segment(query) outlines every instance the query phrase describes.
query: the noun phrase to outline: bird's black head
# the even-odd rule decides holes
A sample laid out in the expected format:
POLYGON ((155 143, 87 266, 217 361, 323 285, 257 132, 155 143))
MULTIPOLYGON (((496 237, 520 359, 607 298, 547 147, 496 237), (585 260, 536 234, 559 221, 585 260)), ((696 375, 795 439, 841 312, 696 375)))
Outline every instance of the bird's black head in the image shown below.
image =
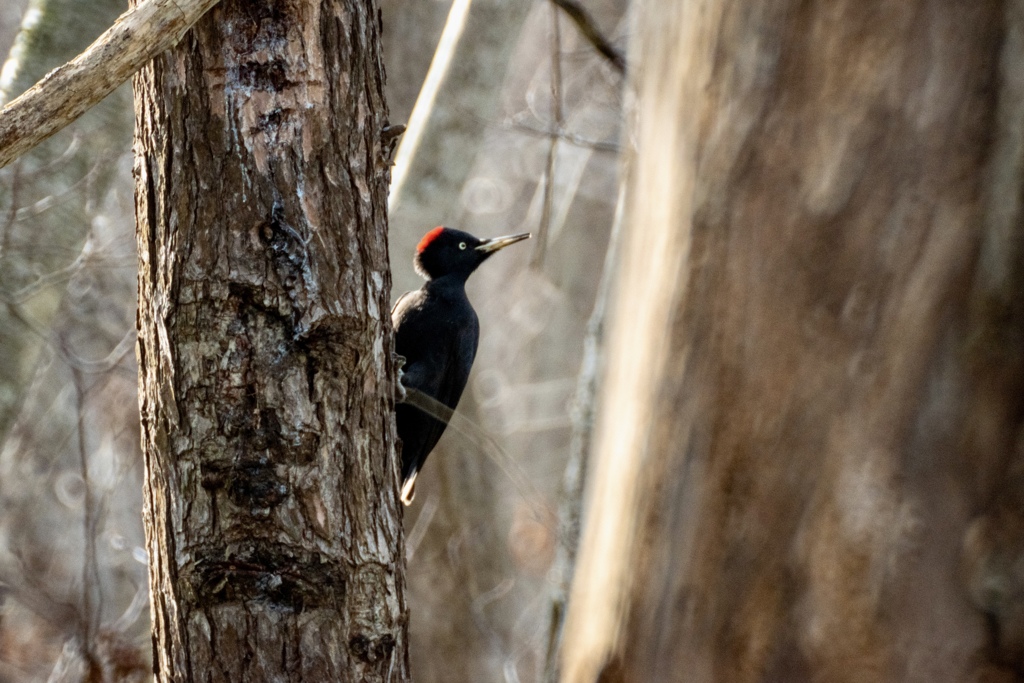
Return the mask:
POLYGON ((490 239, 480 239, 466 232, 439 226, 428 232, 421 240, 416 249, 414 265, 418 273, 429 280, 452 274, 458 274, 466 278, 482 263, 495 252, 516 242, 529 238, 530 233, 507 236, 490 239))

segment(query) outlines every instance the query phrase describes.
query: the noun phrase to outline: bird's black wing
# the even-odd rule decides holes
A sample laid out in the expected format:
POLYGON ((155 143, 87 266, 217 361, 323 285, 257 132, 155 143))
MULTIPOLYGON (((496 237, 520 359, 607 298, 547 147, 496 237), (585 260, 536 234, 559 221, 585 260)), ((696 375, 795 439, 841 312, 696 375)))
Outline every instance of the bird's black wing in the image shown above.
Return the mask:
MULTIPOLYGON (((456 408, 466 385, 478 343, 479 328, 474 316, 471 324, 455 331, 444 340, 437 340, 429 357, 420 359, 408 365, 402 382, 408 387, 417 389, 430 396, 452 409, 456 408)), ((396 407, 396 416, 399 427, 399 437, 402 441, 402 500, 407 504, 412 500, 415 478, 429 454, 436 445, 445 430, 447 423, 415 406, 401 404, 396 407)))

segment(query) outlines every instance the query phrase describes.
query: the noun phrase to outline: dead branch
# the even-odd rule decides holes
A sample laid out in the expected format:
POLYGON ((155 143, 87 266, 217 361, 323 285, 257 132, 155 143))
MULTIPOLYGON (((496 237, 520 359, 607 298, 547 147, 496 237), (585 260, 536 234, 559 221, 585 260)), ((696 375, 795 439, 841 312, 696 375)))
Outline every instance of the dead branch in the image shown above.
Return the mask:
POLYGON ((139 5, 124 14, 78 57, 49 73, 34 86, 0 110, 0 169, 76 119, 126 81, 152 58, 177 43, 192 25, 216 4, 217 0, 144 0, 139 5))
MULTIPOLYGON (((542 268, 546 253, 555 188, 555 169, 557 154, 558 136, 550 136, 543 180, 543 201, 536 242, 530 261, 531 267, 542 268)), ((561 53, 561 37, 558 10, 552 5, 551 56, 551 91, 554 126, 558 129, 564 128, 564 120, 562 94, 561 53)))
POLYGON ((590 13, 576 0, 550 0, 557 6, 564 11, 574 23, 584 39, 621 74, 626 73, 626 60, 622 54, 601 32, 590 13))

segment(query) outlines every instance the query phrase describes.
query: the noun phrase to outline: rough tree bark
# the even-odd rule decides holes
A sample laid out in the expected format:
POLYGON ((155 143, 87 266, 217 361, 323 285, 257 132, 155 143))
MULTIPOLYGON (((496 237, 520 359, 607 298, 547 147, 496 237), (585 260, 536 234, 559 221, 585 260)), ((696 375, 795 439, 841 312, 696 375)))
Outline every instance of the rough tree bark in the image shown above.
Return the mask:
POLYGON ((566 634, 563 681, 1010 681, 1024 678, 1024 518, 1021 491, 1024 395, 1024 234, 1021 229, 1024 146, 1024 13, 1021 2, 948 3, 929 0, 730 3, 714 0, 684 3, 638 1, 633 64, 639 67, 635 166, 589 508, 566 634))
POLYGON ((379 134, 386 121, 377 11, 373 4, 332 0, 256 3, 228 0, 203 19, 178 47, 157 59, 137 77, 137 211, 140 260, 139 355, 143 436, 147 471, 146 508, 156 663, 159 681, 221 680, 408 681, 402 533, 395 472, 386 229, 387 160, 381 157, 379 134))

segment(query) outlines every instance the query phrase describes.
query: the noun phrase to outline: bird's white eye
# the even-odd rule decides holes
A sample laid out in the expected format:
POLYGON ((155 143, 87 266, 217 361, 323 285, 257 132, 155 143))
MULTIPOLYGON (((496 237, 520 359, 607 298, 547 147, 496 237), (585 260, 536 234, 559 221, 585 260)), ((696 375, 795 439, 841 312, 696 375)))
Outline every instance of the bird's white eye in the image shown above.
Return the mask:
POLYGON ((459 244, 459 248, 460 250, 464 250, 467 248, 467 244, 464 242, 460 242, 459 244))

